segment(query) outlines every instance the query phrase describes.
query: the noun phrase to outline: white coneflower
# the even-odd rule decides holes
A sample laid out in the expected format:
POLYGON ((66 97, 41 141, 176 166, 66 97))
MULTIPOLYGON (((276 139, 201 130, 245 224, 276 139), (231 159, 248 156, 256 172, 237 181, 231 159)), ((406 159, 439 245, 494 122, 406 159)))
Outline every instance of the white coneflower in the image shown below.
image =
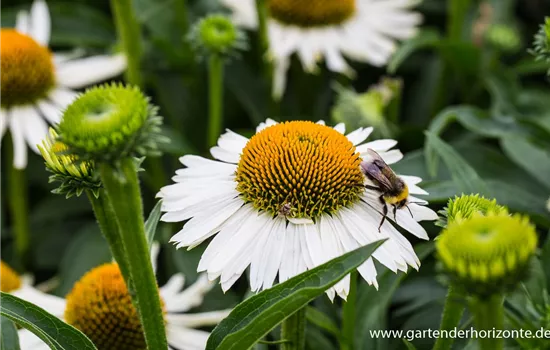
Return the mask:
POLYGON ((27 167, 27 145, 38 154, 37 146, 48 133, 47 122, 54 124, 60 121, 62 110, 70 104, 77 94, 70 89, 77 89, 121 74, 126 67, 126 58, 121 54, 96 56, 78 59, 72 59, 68 56, 52 54, 48 48, 50 36, 50 17, 48 8, 44 0, 34 0, 30 13, 20 12, 17 17, 16 29, 1 28, 1 89, 0 136, 4 135, 6 128, 10 130, 14 148, 14 166, 21 169, 27 167))
POLYGON ((33 286, 33 278, 28 275, 19 276, 15 270, 14 270, 4 262, 0 260, 0 289, 2 292, 9 293, 20 298, 28 300, 33 300, 34 303, 59 317, 62 316, 62 312, 56 312, 64 303, 62 298, 44 293, 34 287, 33 286))
MULTIPOLYGON (((334 128, 306 121, 295 121, 278 124, 270 119, 259 126, 255 135, 250 140, 229 130, 221 136, 216 147, 210 149, 215 161, 189 154, 179 159, 186 167, 177 171, 174 178, 175 184, 163 187, 158 195, 163 198, 163 222, 177 222, 189 220, 171 240, 179 247, 194 247, 215 235, 201 258, 198 270, 207 272, 211 280, 221 277, 222 290, 228 290, 250 265, 250 284, 253 291, 271 287, 278 273, 280 282, 354 249, 382 238, 390 238, 372 256, 391 270, 407 271, 407 265, 418 268, 420 264, 411 245, 391 222, 394 218, 391 212, 379 230, 383 209, 379 192, 364 187, 367 181, 359 166, 370 149, 377 151, 388 164, 396 163, 403 155, 397 150, 390 150, 398 142, 388 139, 364 143, 373 128, 361 128, 344 136, 345 126, 341 123, 334 128)), ((427 233, 416 221, 437 219, 436 213, 428 208, 417 204, 427 202, 408 196, 408 208, 397 210, 395 224, 423 239, 428 239, 427 233)), ((369 259, 359 268, 359 272, 368 283, 377 285, 373 259, 369 259)), ((417 185, 422 179, 412 176, 402 176, 411 194, 427 194, 417 185)), ((349 289, 349 276, 327 292, 331 298, 335 292, 346 299, 349 289)))
MULTIPOLYGON (((332 71, 348 74, 352 71, 343 56, 378 66, 385 65, 396 48, 396 40, 402 40, 412 37, 416 32, 416 28, 421 21, 421 15, 409 10, 419 1, 407 0, 266 0, 269 11, 268 28, 271 55, 275 64, 274 95, 278 96, 282 95, 286 82, 286 71, 292 54, 296 53, 307 71, 314 71, 320 58, 324 58, 328 67, 332 71)), ((235 22, 247 28, 257 29, 256 0, 222 0, 222 3, 232 10, 235 22)))
MULTIPOLYGON (((96 346, 99 350, 145 350, 146 346, 140 321, 117 263, 107 263, 91 270, 80 279, 55 311, 56 316, 60 314, 64 321, 82 331, 96 346)), ((215 325, 229 314, 230 310, 195 313, 185 313, 202 303, 205 295, 214 285, 202 274, 196 282, 183 291, 184 275, 179 273, 171 277, 165 285, 159 288, 159 294, 162 302, 169 349, 184 350, 201 350, 205 348, 210 333, 194 328, 215 325)), ((31 332, 26 330, 19 330, 19 337, 22 350, 45 350, 50 348, 31 332)), ((154 265, 159 251, 153 248, 152 259, 154 265)), ((24 298, 30 302, 35 303, 33 298, 24 298)))

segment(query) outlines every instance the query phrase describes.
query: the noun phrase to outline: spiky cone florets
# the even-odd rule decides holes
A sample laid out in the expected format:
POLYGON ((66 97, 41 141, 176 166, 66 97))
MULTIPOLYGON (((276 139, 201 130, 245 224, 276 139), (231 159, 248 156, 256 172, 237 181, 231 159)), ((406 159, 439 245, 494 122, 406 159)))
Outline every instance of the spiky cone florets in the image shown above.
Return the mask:
POLYGON ((57 182, 61 184, 51 192, 58 194, 65 194, 67 198, 76 194, 78 196, 85 190, 90 190, 97 198, 101 187, 101 182, 95 170, 95 166, 94 162, 90 160, 86 161, 79 160, 77 155, 69 154, 69 148, 63 143, 58 140, 58 136, 55 130, 51 128, 42 145, 37 145, 44 159, 46 167, 49 172, 54 173, 50 177, 50 183, 57 182))
POLYGON ((519 215, 500 215, 490 214, 486 216, 479 214, 474 214, 472 218, 452 223, 445 229, 436 242, 436 247, 439 259, 453 280, 468 293, 481 297, 485 297, 508 290, 513 289, 519 282, 525 278, 530 259, 534 255, 537 245, 537 235, 534 227, 527 218, 519 215))
POLYGON ((163 118, 157 115, 157 108, 151 105, 148 98, 136 87, 119 84, 107 84, 91 88, 77 98, 65 111, 62 119, 57 128, 60 140, 70 148, 70 152, 83 160, 91 160, 115 164, 121 159, 129 157, 136 157, 159 154, 158 144, 168 140, 159 133, 163 118))
MULTIPOLYGON (((535 36, 533 44, 533 48, 531 52, 536 58, 536 60, 542 60, 540 61, 550 62, 550 17, 546 17, 545 22, 541 25, 539 30, 535 36)), ((550 75, 550 68, 547 73, 550 75)))
POLYGON ((212 14, 198 21, 191 30, 188 38, 191 44, 201 58, 212 55, 221 55, 225 57, 231 57, 237 55, 238 51, 244 50, 248 47, 245 34, 231 22, 230 18, 221 14, 212 14))
POLYGON ((508 212, 507 208, 501 205, 497 204, 496 199, 490 200, 478 194, 463 195, 459 196, 461 197, 456 196, 452 199, 450 199, 446 207, 439 212, 441 215, 435 225, 445 228, 448 225, 456 221, 461 221, 470 218, 475 214, 487 215, 488 213, 497 214, 507 214, 508 212))

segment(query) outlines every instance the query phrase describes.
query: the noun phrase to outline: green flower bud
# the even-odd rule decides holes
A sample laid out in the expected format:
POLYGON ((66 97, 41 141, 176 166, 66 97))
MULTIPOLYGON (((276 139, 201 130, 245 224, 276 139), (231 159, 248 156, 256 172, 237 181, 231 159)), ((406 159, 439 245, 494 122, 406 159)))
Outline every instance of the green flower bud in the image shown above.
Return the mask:
POLYGON ((454 199, 450 199, 447 205, 443 210, 439 212, 441 215, 436 224, 441 227, 447 227, 449 224, 471 218, 475 214, 485 215, 490 214, 506 215, 508 211, 506 207, 497 204, 496 199, 490 200, 478 194, 464 195, 464 194, 459 197, 456 195, 454 199))
POLYGON ((235 26, 227 16, 219 14, 214 14, 206 17, 198 21, 191 30, 189 35, 189 39, 193 47, 197 50, 199 57, 213 55, 213 54, 225 56, 234 56, 236 52, 247 48, 247 43, 244 33, 235 26))
POLYGON ((80 196, 84 190, 90 190, 97 198, 101 183, 96 173, 93 161, 80 161, 76 155, 68 154, 69 148, 64 144, 57 140, 58 136, 54 129, 50 128, 49 134, 44 141, 42 145, 37 145, 45 161, 46 169, 53 174, 49 177, 49 182, 60 182, 59 188, 53 190, 52 192, 58 194, 65 194, 67 198, 75 195, 80 196))
MULTIPOLYGON (((534 48, 530 52, 535 56, 537 61, 539 60, 544 61, 550 63, 550 17, 546 17, 545 22, 541 25, 539 30, 537 34, 535 35, 533 44, 534 48)), ((550 75, 550 68, 547 73, 550 75)))
POLYGON ((340 85, 335 86, 337 96, 335 105, 331 112, 332 118, 334 123, 345 123, 349 128, 354 129, 367 126, 373 126, 374 130, 375 136, 384 138, 391 137, 395 129, 395 125, 390 122, 387 117, 389 106, 395 101, 399 99, 402 84, 401 80, 388 78, 384 78, 380 83, 372 86, 365 93, 359 94, 352 89, 348 89, 340 85))
POLYGON ((486 40, 495 47, 503 51, 510 52, 517 52, 521 47, 521 38, 517 28, 509 25, 501 24, 494 24, 490 26, 485 34, 486 40))
POLYGON ((118 160, 124 158, 158 154, 158 143, 167 141, 160 133, 161 117, 157 116, 157 108, 149 104, 149 100, 137 87, 125 86, 116 84, 108 85, 109 84, 89 89, 68 106, 58 127, 59 139, 69 147, 71 152, 78 155, 79 159, 116 164, 118 160))
POLYGON ((525 277, 530 258, 534 255, 537 245, 537 236, 534 226, 529 222, 528 217, 490 214, 486 216, 474 214, 472 218, 455 222, 447 227, 438 238, 436 245, 438 256, 445 269, 456 282, 456 285, 462 286, 465 291, 480 297, 484 297, 511 289, 525 277))

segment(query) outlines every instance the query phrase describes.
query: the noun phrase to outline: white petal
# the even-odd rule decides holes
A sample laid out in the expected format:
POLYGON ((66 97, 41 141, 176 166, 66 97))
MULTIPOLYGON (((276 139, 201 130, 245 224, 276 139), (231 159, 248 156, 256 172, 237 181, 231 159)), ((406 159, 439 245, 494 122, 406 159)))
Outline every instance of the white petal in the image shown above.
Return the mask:
POLYGON ((218 145, 222 148, 235 153, 240 154, 246 145, 249 140, 245 137, 234 132, 230 130, 227 130, 226 133, 222 134, 218 140, 218 145))
POLYGON ((428 195, 428 192, 416 185, 418 183, 422 181, 422 179, 418 177, 414 176, 399 175, 405 182, 406 183, 409 190, 409 193, 414 194, 424 195, 428 195))
POLYGON ((397 144, 397 140, 387 139, 382 139, 380 140, 372 141, 357 147, 357 151, 361 153, 366 153, 368 149, 372 149, 377 152, 382 152, 387 151, 393 147, 397 144))
POLYGON ((30 15, 31 24, 29 33, 31 37, 35 39, 39 43, 44 46, 48 46, 49 40, 50 40, 51 24, 50 15, 48 7, 44 0, 35 0, 31 8, 30 15))
POLYGON ((78 94, 73 91, 61 87, 57 87, 49 94, 49 98, 58 106, 60 110, 64 110, 69 104, 71 104, 78 95, 78 94))
POLYGON ((379 152, 379 154, 388 165, 396 163, 403 158, 403 154, 398 150, 391 150, 387 152, 379 152))
POLYGON ((256 129, 256 133, 258 133, 268 127, 274 125, 278 124, 277 123, 275 120, 268 118, 265 122, 261 122, 257 127, 256 129))
POLYGON ((34 152, 39 153, 37 145, 42 143, 48 132, 48 127, 45 121, 41 117, 35 107, 19 107, 16 112, 14 107, 14 113, 18 114, 21 119, 22 126, 24 131, 24 135, 27 142, 29 146, 34 152))
POLYGON ((52 314, 60 318, 62 318, 64 314, 66 303, 65 299, 52 295, 44 293, 30 286, 24 286, 19 289, 10 293, 15 296, 30 302, 37 305, 52 314))
POLYGON ((14 154, 13 153, 14 161, 13 166, 18 169, 24 169, 27 164, 27 147, 25 141, 25 134, 23 122, 22 118, 18 114, 14 114, 15 108, 9 112, 8 120, 11 136, 12 138, 14 154))
POLYGON ((231 309, 226 310, 206 312, 189 314, 180 314, 168 313, 166 316, 167 322, 172 325, 176 325, 183 326, 191 328, 196 328, 204 326, 209 326, 216 325, 229 315, 231 309))
POLYGON ((167 338, 169 345, 182 350, 204 350, 206 347, 206 343, 210 334, 210 333, 204 331, 192 329, 184 327, 173 326, 169 324, 166 327, 167 338))
POLYGON ((340 123, 335 126, 334 127, 335 130, 342 134, 346 133, 345 132, 345 123, 340 123))
POLYGON ((47 120, 52 124, 56 124, 59 123, 62 117, 63 113, 61 109, 46 100, 42 100, 38 102, 38 107, 47 120))
POLYGON ((367 128, 360 128, 356 130, 355 130, 347 135, 346 136, 348 139, 353 145, 357 145, 361 143, 368 138, 368 136, 372 133, 373 129, 373 127, 369 127, 367 128))
POLYGON ((17 13, 16 22, 16 29, 19 33, 24 34, 28 34, 30 29, 30 21, 29 14, 25 11, 20 11, 17 13))
POLYGON ((185 276, 181 273, 176 273, 170 278, 165 285, 159 288, 159 292, 163 299, 165 300, 173 298, 176 295, 182 290, 185 282, 185 276))
POLYGON ((314 224, 313 220, 309 218, 288 218, 288 221, 293 224, 297 225, 308 224, 314 224))
POLYGON ((237 164, 239 162, 240 158, 240 153, 235 152, 226 150, 226 149, 217 146, 210 148, 210 152, 212 156, 216 159, 229 163, 237 164))
POLYGON ((160 250, 160 246, 159 242, 155 241, 153 241, 151 245, 150 256, 151 261, 153 268, 153 270, 156 274, 157 268, 157 263, 158 257, 160 250))
MULTIPOLYGON (((404 229, 410 232, 419 238, 427 240, 429 239, 428 235, 424 228, 412 217, 406 208, 404 208, 396 211, 396 223, 404 229)), ((392 218, 393 220, 393 215, 392 218)))
POLYGON ((413 203, 412 203, 408 205, 408 206, 412 213, 416 221, 430 221, 437 220, 438 216, 436 212, 429 208, 425 206, 418 205, 413 203))
POLYGON ((184 312, 194 307, 199 306, 203 302, 205 294, 213 288, 214 283, 210 282, 205 274, 200 274, 196 282, 182 292, 176 294, 170 295, 166 293, 163 295, 168 298, 164 300, 167 313, 176 312, 184 312))
POLYGON ((19 343, 21 350, 50 350, 50 347, 40 339, 40 338, 30 331, 26 329, 19 329, 18 332, 19 343))
POLYGON ((123 73, 127 66, 126 55, 120 54, 115 55, 104 55, 88 57, 69 61, 59 64, 56 73, 59 84, 69 88, 77 89, 113 78, 123 73))
POLYGON ((274 60, 273 86, 272 89, 272 95, 275 100, 280 100, 284 93, 286 87, 287 73, 289 65, 289 60, 285 59, 274 60))

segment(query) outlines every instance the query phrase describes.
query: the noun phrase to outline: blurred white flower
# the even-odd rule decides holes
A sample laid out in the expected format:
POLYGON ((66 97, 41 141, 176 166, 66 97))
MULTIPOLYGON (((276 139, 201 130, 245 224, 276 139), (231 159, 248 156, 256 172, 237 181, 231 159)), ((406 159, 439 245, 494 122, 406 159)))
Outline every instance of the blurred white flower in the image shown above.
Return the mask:
MULTIPOLYGON (((412 0, 266 0, 269 11, 268 28, 270 47, 270 56, 274 60, 275 70, 273 93, 277 98, 283 94, 286 83, 286 74, 292 54, 296 52, 306 71, 315 71, 318 61, 324 58, 329 70, 350 75, 354 73, 343 57, 379 66, 385 65, 396 48, 396 40, 404 40, 414 36, 421 21, 421 15, 409 10, 419 2, 412 0)), ((233 13, 234 22, 247 28, 256 29, 258 25, 256 9, 256 0, 221 0, 233 13)))
POLYGON ((1 28, 1 98, 0 121, 0 136, 1 138, 9 127, 12 139, 14 151, 14 167, 21 169, 27 167, 27 145, 38 154, 37 146, 47 134, 48 130, 47 122, 54 124, 59 122, 62 112, 77 94, 70 89, 76 89, 120 75, 126 69, 126 60, 123 54, 95 56, 77 59, 72 59, 70 55, 52 54, 48 48, 51 27, 49 10, 44 0, 35 0, 29 13, 23 11, 18 14, 15 28, 1 28))
MULTIPOLYGON (((140 322, 117 264, 109 263, 93 268, 79 280, 65 299, 59 298, 62 302, 53 309, 48 307, 46 310, 62 318, 68 323, 79 329, 92 340, 99 349, 135 350, 146 348, 140 322)), ((215 325, 229 314, 230 310, 215 311, 198 313, 184 313, 202 304, 205 294, 214 286, 205 275, 199 276, 196 282, 183 291, 184 275, 179 273, 171 277, 165 285, 158 289, 162 301, 169 349, 182 350, 204 350, 210 333, 194 328, 215 325)), ((42 340, 26 329, 18 331, 21 350, 45 350, 50 349, 42 340)), ((154 244, 151 255, 154 266, 158 255, 158 245, 154 244)), ((36 304, 37 298, 29 296, 23 299, 36 304)))
MULTIPOLYGON (((177 170, 173 180, 177 183, 162 188, 158 196, 162 198, 163 222, 186 222, 181 230, 170 239, 179 247, 195 247, 214 236, 202 256, 197 271, 207 271, 210 281, 220 277, 222 289, 227 291, 250 265, 250 284, 253 291, 271 288, 278 273, 281 282, 352 250, 383 238, 390 238, 373 254, 373 258, 394 271, 407 271, 408 265, 418 269, 420 263, 411 245, 394 224, 422 239, 428 239, 428 234, 417 221, 437 219, 437 213, 417 203, 427 203, 410 195, 408 208, 397 210, 395 216, 391 213, 380 228, 383 208, 379 192, 364 187, 368 182, 360 168, 360 164, 368 155, 368 149, 374 149, 389 165, 402 159, 401 151, 391 149, 398 143, 390 138, 364 143, 374 128, 360 128, 346 135, 344 123, 331 128, 321 122, 295 121, 278 124, 270 119, 258 126, 256 134, 250 139, 228 130, 210 151, 216 161, 189 154, 179 159, 186 168, 177 170)), ((368 283, 377 286, 377 274, 373 259, 369 259, 357 270, 368 283)), ((337 294, 346 299, 349 289, 349 275, 326 293, 332 298, 337 294)), ((411 194, 428 194, 417 185, 422 179, 412 176, 401 176, 406 183, 411 194)))

